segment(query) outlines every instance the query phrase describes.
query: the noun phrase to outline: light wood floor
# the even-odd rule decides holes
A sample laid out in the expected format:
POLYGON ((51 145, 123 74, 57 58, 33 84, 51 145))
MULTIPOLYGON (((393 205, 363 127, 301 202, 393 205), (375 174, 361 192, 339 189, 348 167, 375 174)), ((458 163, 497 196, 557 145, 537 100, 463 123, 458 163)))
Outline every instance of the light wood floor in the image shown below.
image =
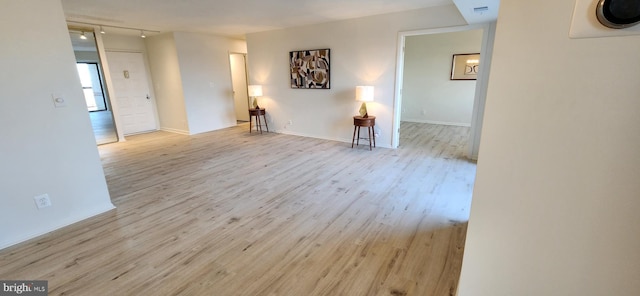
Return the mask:
POLYGON ((370 152, 366 144, 354 149, 345 143, 271 133, 249 133, 246 125, 193 136, 159 132, 128 137, 126 142, 103 145, 99 148, 112 198, 117 209, 38 238, 0 251, 0 279, 41 279, 49 281, 50 295, 346 295, 454 295, 459 275, 476 165, 463 157, 469 128, 409 123, 402 123, 400 149, 376 148, 370 152))
POLYGON ((96 111, 92 112, 89 112, 91 122, 94 133, 96 139, 96 143, 99 145, 110 143, 117 142, 118 140, 115 128, 111 111, 96 111))

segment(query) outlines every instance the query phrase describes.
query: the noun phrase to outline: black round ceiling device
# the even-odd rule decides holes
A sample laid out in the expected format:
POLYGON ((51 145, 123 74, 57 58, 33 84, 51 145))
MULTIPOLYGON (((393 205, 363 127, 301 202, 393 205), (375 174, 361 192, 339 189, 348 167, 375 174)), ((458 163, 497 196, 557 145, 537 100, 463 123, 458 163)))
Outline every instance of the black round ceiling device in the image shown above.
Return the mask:
POLYGON ((605 26, 610 28, 619 29, 630 27, 640 23, 640 0, 599 0, 596 9, 596 15, 599 22, 605 26))

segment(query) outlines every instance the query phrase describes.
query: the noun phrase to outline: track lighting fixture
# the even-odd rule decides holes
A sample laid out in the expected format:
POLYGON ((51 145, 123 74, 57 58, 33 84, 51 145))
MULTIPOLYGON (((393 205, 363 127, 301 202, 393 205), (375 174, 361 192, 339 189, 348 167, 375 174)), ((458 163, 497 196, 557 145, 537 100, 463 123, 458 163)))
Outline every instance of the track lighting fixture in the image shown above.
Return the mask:
MULTIPOLYGON (((94 28, 100 28, 99 29, 100 34, 106 34, 105 28, 123 29, 126 30, 139 31, 140 35, 139 34, 140 38, 146 38, 146 34, 144 33, 161 33, 160 31, 152 30, 141 28, 130 27, 116 26, 108 25, 97 23, 82 22, 78 21, 67 20, 67 23, 72 26, 73 23, 77 24, 90 25, 94 27, 94 28)), ((81 36, 82 39, 86 39, 86 36, 83 37, 81 36)), ((95 29, 95 32, 99 32, 97 31, 99 30, 95 29)), ((84 31, 83 34, 84 36, 84 31)))
POLYGON ((80 39, 86 40, 87 38, 84 31, 83 31, 80 36, 80 39))

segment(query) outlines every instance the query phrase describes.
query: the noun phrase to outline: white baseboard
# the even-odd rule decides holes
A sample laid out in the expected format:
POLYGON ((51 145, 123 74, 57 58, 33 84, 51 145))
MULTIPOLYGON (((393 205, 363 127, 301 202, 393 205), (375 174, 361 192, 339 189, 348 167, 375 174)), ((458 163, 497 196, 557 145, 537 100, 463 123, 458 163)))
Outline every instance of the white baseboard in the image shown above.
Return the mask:
POLYGON ((472 125, 469 123, 447 122, 441 121, 437 121, 420 119, 403 119, 400 121, 405 122, 410 122, 423 123, 432 124, 443 125, 456 126, 469 127, 472 125))
POLYGON ((12 238, 5 241, 0 241, 0 250, 4 249, 9 247, 29 240, 40 236, 76 223, 109 211, 115 209, 115 206, 109 202, 109 203, 100 208, 97 208, 91 211, 75 217, 68 217, 55 223, 51 224, 47 224, 45 228, 34 231, 30 233, 27 233, 19 237, 12 238))
POLYGON ((168 132, 180 134, 185 135, 191 135, 189 131, 187 131, 176 129, 164 127, 161 127, 160 130, 168 132))

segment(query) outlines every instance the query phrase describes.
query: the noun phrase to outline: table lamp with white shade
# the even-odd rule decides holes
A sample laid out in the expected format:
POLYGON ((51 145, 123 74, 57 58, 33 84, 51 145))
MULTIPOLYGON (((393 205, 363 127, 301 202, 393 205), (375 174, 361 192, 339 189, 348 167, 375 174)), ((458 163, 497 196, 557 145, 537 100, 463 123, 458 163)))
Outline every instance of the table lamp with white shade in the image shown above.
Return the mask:
POLYGON ((363 102, 359 110, 360 115, 364 118, 367 118, 368 116, 366 105, 366 102, 371 102, 373 101, 374 93, 374 87, 372 86, 356 86, 356 101, 360 101, 363 102))
POLYGON ((261 96, 263 95, 262 90, 262 86, 260 85, 248 85, 248 93, 249 97, 253 97, 253 99, 252 106, 256 109, 260 109, 260 107, 258 105, 257 97, 261 96))

